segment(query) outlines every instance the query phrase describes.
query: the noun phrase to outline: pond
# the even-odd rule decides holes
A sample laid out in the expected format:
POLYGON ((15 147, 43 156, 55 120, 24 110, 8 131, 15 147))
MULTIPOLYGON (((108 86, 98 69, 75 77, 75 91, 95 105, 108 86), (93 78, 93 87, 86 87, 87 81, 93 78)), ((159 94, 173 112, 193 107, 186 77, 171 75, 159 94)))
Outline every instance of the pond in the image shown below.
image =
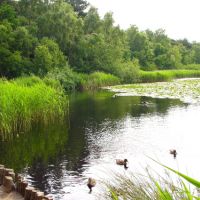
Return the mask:
POLYGON ((198 145, 200 136, 199 131, 200 107, 198 104, 186 104, 177 99, 164 99, 134 96, 115 96, 112 92, 104 91, 91 93, 75 93, 70 96, 70 110, 63 124, 56 124, 45 127, 36 127, 31 132, 22 134, 10 141, 0 141, 0 162, 17 171, 23 175, 31 185, 53 196, 57 200, 77 200, 81 198, 83 200, 96 199, 104 199, 98 195, 103 181, 111 181, 110 174, 113 172, 126 173, 130 172, 141 173, 149 164, 155 171, 161 167, 152 162, 148 157, 153 158, 169 166, 188 174, 196 179, 200 178, 199 170, 200 164, 198 160, 200 153, 198 145), (98 180, 97 186, 90 195, 86 185, 87 179, 90 176, 98 180), (115 165, 115 159, 129 159, 129 167, 127 171, 123 167, 115 165), (176 148, 178 153, 176 160, 169 153, 170 148, 176 148))

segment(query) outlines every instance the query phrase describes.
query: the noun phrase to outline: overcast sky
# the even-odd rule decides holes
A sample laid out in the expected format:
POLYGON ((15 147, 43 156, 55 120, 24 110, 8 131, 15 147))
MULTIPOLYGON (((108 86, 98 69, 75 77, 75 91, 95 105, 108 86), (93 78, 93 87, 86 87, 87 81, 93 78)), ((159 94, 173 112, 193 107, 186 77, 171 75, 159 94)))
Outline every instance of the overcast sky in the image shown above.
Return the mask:
POLYGON ((174 39, 181 39, 186 38, 190 41, 195 41, 200 42, 200 0, 86 0, 91 4, 97 8, 101 16, 110 11, 113 12, 114 19, 116 23, 120 25, 120 27, 124 29, 128 28, 131 24, 138 26, 140 30, 144 30, 149 29, 153 31, 160 28, 165 29, 168 36, 174 39))

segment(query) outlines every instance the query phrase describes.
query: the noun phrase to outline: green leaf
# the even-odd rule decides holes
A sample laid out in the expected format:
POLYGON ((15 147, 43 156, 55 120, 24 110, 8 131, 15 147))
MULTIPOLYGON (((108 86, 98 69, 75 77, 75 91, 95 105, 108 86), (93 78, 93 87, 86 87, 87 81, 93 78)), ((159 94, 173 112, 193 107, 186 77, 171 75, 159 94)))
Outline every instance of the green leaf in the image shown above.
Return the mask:
POLYGON ((115 200, 119 200, 119 199, 116 193, 112 190, 110 190, 111 196, 112 199, 115 200))
POLYGON ((155 184, 158 190, 159 197, 163 200, 173 200, 173 198, 167 190, 163 190, 157 182, 155 182, 155 184))
POLYGON ((188 200, 193 200, 193 196, 183 181, 182 183, 184 187, 185 191, 184 191, 188 198, 188 200))
POLYGON ((188 176, 179 172, 180 171, 177 171, 169 167, 164 165, 153 159, 149 157, 149 158, 160 165, 173 172, 180 176, 189 182, 193 185, 197 187, 198 188, 200 188, 200 183, 197 179, 196 181, 195 179, 188 176))

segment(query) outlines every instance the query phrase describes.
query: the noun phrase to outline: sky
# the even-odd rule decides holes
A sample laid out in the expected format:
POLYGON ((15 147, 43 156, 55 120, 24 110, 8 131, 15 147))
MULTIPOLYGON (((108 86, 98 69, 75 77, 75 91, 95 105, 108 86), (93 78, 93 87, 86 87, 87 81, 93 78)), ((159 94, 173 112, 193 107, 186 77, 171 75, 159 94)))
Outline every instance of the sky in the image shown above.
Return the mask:
POLYGON ((126 29, 132 25, 136 25, 140 30, 144 30, 149 29, 154 31, 160 28, 164 29, 169 37, 175 39, 182 39, 187 38, 190 42, 195 41, 200 42, 200 0, 87 0, 90 4, 97 8, 101 17, 103 17, 106 12, 112 12, 114 20, 116 25, 120 25, 121 28, 126 29))

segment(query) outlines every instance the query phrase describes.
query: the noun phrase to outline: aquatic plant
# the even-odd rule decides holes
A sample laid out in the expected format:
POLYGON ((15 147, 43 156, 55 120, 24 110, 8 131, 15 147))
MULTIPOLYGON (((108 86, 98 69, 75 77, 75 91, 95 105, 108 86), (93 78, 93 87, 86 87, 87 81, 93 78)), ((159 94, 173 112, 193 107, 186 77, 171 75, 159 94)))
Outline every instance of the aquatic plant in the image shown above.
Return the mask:
POLYGON ((102 72, 94 72, 94 73, 87 75, 82 74, 81 81, 81 83, 80 83, 83 90, 90 90, 97 89, 104 86, 116 85, 120 83, 120 79, 117 77, 111 74, 107 74, 102 72))
POLYGON ((109 193, 105 197, 106 199, 117 200, 125 199, 142 200, 187 200, 200 199, 198 196, 198 190, 200 187, 200 182, 188 176, 166 166, 161 164, 165 168, 177 174, 179 179, 173 180, 172 176, 166 170, 166 177, 159 176, 155 177, 152 175, 153 173, 147 170, 147 176, 141 175, 136 175, 130 174, 132 175, 127 176, 116 174, 114 177, 115 181, 111 184, 107 184, 107 188, 109 189, 109 193), (194 187, 192 188, 187 186, 186 183, 180 178, 183 178, 188 181, 194 187))
POLYGON ((188 70, 184 69, 182 70, 167 70, 149 71, 140 71, 139 76, 139 82, 145 83, 146 82, 157 82, 166 81, 170 81, 177 78, 185 78, 196 77, 200 77, 200 70, 188 70))
POLYGON ((61 90, 56 89, 49 85, 45 84, 45 82, 38 78, 20 78, 12 81, 2 80, 0 82, 0 133, 1 136, 7 137, 11 134, 23 132, 31 129, 34 124, 41 123, 45 125, 58 119, 62 119, 65 113, 68 102, 66 97, 61 90))
POLYGON ((109 87, 110 90, 115 92, 122 93, 118 95, 139 96, 148 96, 158 98, 164 98, 179 99, 185 102, 193 103, 198 102, 200 102, 200 79, 186 79, 182 80, 176 80, 169 82, 164 82, 148 83, 134 84, 124 85, 109 87))

